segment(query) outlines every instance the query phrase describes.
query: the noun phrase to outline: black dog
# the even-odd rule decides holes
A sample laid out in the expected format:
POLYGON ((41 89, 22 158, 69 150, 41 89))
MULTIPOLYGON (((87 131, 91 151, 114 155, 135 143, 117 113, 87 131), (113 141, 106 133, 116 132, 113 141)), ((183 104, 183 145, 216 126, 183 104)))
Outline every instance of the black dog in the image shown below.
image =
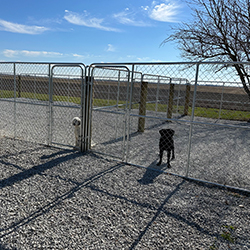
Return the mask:
POLYGON ((158 163, 157 162, 157 166, 160 166, 162 162, 163 154, 164 150, 168 151, 167 152, 167 163, 169 168, 171 167, 170 163, 170 159, 171 153, 172 151, 172 156, 171 160, 175 159, 174 148, 174 142, 173 137, 175 133, 175 131, 171 129, 161 129, 159 132, 161 136, 160 139, 159 145, 160 153, 160 159, 158 163))

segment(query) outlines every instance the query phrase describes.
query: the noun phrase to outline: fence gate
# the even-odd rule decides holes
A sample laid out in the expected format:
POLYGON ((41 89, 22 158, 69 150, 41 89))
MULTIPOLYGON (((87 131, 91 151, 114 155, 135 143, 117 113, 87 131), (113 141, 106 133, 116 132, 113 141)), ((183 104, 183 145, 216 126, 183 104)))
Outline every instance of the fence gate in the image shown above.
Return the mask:
POLYGON ((1 117, 4 122, 1 126, 2 130, 2 135, 12 137, 19 139, 23 139, 40 143, 47 143, 47 131, 48 125, 47 121, 48 101, 49 97, 48 93, 49 81, 49 70, 50 64, 38 63, 1 63, 0 66, 1 77, 0 75, 1 103, 1 117))
POLYGON ((129 69, 123 66, 109 67, 95 66, 90 68, 90 74, 91 86, 89 94, 91 100, 90 105, 90 118, 91 124, 89 132, 89 137, 91 137, 91 143, 90 148, 94 151, 117 158, 123 160, 125 156, 127 144, 126 140, 128 133, 128 116, 130 89, 130 73, 129 69))
MULTIPOLYGON (((74 129, 72 125, 72 119, 75 117, 80 117, 83 122, 84 110, 82 100, 84 99, 85 93, 84 88, 85 84, 86 74, 85 66, 80 64, 73 65, 62 64, 64 65, 59 64, 52 66, 51 70, 51 74, 49 94, 49 122, 48 137, 49 145, 74 146, 75 142, 74 129)), ((83 132, 83 126, 81 126, 81 135, 83 132)))

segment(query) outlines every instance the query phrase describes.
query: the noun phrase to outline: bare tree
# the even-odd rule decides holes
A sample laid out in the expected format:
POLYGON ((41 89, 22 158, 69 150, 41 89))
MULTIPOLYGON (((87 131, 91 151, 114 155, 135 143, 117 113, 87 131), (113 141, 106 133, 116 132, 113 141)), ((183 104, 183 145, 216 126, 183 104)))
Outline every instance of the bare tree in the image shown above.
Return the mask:
MULTIPOLYGON (((183 57, 193 61, 212 61, 241 62, 245 61, 250 62, 250 0, 193 0, 190 4, 190 6, 193 11, 194 21, 191 23, 183 23, 172 29, 174 32, 162 43, 166 43, 170 41, 177 41, 183 57)), ((242 83, 245 91, 250 99, 250 76, 243 64, 232 64, 242 83)), ((223 65, 217 70, 223 70, 227 65, 223 65)))

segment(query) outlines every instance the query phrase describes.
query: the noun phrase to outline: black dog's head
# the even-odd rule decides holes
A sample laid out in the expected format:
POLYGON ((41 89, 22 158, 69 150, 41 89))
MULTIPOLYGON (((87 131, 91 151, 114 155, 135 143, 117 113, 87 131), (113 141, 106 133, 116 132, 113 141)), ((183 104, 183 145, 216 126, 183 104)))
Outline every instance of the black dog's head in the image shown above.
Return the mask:
POLYGON ((170 129, 161 129, 159 132, 162 137, 168 138, 172 138, 174 136, 175 132, 174 130, 170 129))

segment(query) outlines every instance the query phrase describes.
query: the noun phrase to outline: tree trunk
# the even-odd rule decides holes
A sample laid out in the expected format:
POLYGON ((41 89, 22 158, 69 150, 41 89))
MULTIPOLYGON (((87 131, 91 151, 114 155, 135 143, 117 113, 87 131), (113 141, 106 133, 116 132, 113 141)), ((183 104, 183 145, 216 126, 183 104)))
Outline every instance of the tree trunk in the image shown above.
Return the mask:
POLYGON ((248 78, 241 68, 239 64, 235 64, 234 66, 239 76, 243 86, 244 90, 248 96, 250 102, 250 91, 247 85, 247 83, 245 77, 247 77, 248 78))

